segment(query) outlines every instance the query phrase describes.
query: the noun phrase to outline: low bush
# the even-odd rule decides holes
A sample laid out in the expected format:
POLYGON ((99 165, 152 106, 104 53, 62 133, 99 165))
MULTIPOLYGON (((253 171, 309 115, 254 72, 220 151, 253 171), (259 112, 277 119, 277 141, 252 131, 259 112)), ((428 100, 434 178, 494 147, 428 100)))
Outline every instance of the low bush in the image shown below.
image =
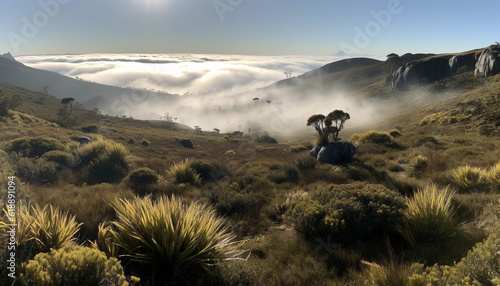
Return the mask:
POLYGON ((41 159, 42 158, 48 161, 71 167, 75 165, 76 161, 75 157, 70 153, 65 151, 57 150, 53 150, 55 151, 50 151, 42 155, 41 159))
POLYGON ((119 200, 114 205, 117 216, 117 220, 112 222, 112 226, 102 230, 109 233, 100 236, 102 237, 110 236, 112 241, 123 255, 124 260, 139 262, 129 266, 147 279, 153 279, 156 283, 164 285, 173 282, 181 283, 195 280, 206 271, 208 266, 227 259, 236 259, 240 254, 236 247, 235 237, 229 233, 229 228, 225 220, 216 216, 214 212, 205 206, 195 203, 186 206, 177 198, 166 199, 162 197, 153 202, 150 197, 129 200, 119 200))
POLYGON ((300 171, 309 170, 315 169, 318 164, 318 161, 314 158, 308 155, 296 159, 295 164, 295 165, 300 171))
POLYGON ((272 171, 268 176, 268 179, 278 184, 285 183, 289 182, 290 183, 296 182, 299 178, 299 172, 297 168, 295 166, 286 164, 277 170, 272 171))
POLYGON ((135 143, 135 139, 132 137, 130 137, 127 141, 128 144, 134 144, 135 143))
POLYGON ((428 158, 422 155, 417 155, 411 159, 409 163, 412 168, 417 171, 420 171, 426 168, 428 164, 428 158))
POLYGON ((99 250, 81 246, 75 246, 58 249, 53 249, 48 253, 40 253, 27 263, 24 272, 20 276, 20 285, 44 285, 48 286, 67 285, 88 285, 92 286, 107 285, 129 285, 124 275, 122 266, 116 258, 107 258, 105 254, 99 250))
POLYGON ((228 174, 227 170, 222 166, 216 163, 210 162, 203 160, 194 160, 189 163, 190 167, 195 170, 203 181, 218 181, 227 176, 228 174))
POLYGON ((56 139, 52 138, 34 137, 32 138, 26 137, 22 138, 16 139, 9 143, 5 149, 8 152, 15 152, 19 153, 23 156, 32 158, 34 157, 38 157, 50 151, 57 150, 66 150, 65 146, 56 139))
POLYGON ((392 143, 392 138, 390 134, 386 132, 376 131, 371 131, 361 134, 353 134, 351 138, 355 141, 360 142, 369 142, 377 144, 388 144, 392 143))
POLYGON ((467 192, 478 191, 482 190, 486 185, 486 179, 483 171, 479 168, 467 166, 462 166, 452 170, 450 174, 453 185, 457 187, 461 192, 467 192))
POLYGON ((106 183, 114 183, 118 182, 126 176, 128 172, 130 163, 129 152, 123 145, 107 140, 96 140, 88 144, 82 145, 77 151, 83 165, 87 165, 84 169, 84 177, 86 182, 91 184, 106 183))
POLYGON ((389 135, 393 137, 394 138, 400 137, 402 135, 400 131, 398 129, 394 129, 390 131, 389 130, 389 135))
POLYGON ((459 224, 454 217, 455 212, 452 206, 452 199, 454 193, 447 188, 441 189, 434 185, 430 185, 422 189, 418 190, 411 199, 407 199, 406 203, 407 207, 402 212, 404 218, 402 223, 399 228, 402 235, 410 244, 415 245, 421 243, 431 243, 441 241, 456 235, 458 231, 459 224))
POLYGON ((190 162, 188 158, 186 160, 180 163, 174 163, 174 164, 167 172, 167 174, 175 180, 175 183, 188 183, 193 185, 197 185, 201 183, 201 179, 199 174, 190 166, 190 162))
POLYGON ((16 175, 24 181, 24 182, 41 185, 46 185, 56 183, 58 180, 57 164, 53 162, 48 161, 43 158, 32 158, 22 157, 17 154, 11 154, 10 158, 16 175))
POLYGON ((298 231, 303 232, 308 238, 326 237, 330 235, 334 240, 349 244, 358 240, 371 239, 395 232, 396 227, 401 220, 400 210, 405 208, 404 199, 399 193, 392 191, 381 185, 360 183, 351 183, 353 184, 321 186, 316 189, 290 209, 287 214, 298 231))
POLYGON ((144 138, 141 140, 141 144, 144 146, 148 146, 152 143, 150 141, 144 138))
POLYGON ((139 168, 132 171, 125 179, 126 182, 129 187, 136 192, 143 193, 145 189, 149 186, 158 182, 159 176, 157 172, 147 167, 142 167, 144 168, 139 168))

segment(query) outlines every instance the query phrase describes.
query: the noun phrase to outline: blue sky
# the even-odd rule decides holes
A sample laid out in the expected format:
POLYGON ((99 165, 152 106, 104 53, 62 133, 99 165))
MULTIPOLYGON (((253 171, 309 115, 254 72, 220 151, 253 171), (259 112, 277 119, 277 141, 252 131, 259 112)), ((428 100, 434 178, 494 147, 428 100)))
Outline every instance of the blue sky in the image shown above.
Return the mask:
POLYGON ((10 0, 0 2, 0 53, 10 52, 15 55, 81 53, 191 53, 214 54, 281 55, 330 55, 344 50, 350 54, 384 56, 389 53, 424 52, 434 53, 457 52, 483 47, 500 40, 498 16, 500 5, 499 1, 471 1, 385 0, 381 1, 367 0, 342 1, 324 0, 308 1, 286 0, 65 0, 10 0))

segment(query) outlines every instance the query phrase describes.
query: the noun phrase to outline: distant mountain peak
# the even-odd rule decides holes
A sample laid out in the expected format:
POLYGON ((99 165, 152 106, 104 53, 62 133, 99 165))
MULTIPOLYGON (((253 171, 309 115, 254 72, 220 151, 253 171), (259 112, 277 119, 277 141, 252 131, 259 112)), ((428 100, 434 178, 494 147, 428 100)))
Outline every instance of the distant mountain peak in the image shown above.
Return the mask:
POLYGON ((16 60, 10 53, 11 52, 7 52, 7 53, 0 55, 1 58, 5 58, 13 61, 17 61, 16 60))

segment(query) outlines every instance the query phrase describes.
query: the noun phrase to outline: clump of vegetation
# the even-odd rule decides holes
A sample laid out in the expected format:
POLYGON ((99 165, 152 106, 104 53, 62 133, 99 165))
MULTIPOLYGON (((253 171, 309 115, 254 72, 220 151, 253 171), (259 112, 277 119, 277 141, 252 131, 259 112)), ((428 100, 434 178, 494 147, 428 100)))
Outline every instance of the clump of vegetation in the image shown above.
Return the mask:
POLYGON ((338 137, 339 133, 343 128, 346 121, 350 119, 350 115, 341 110, 334 110, 326 116, 320 114, 316 114, 309 117, 307 121, 307 126, 313 126, 318 133, 318 140, 317 145, 326 145, 331 142, 338 141, 338 137), (335 123, 335 126, 332 124, 335 123))
POLYGON ((141 140, 141 144, 144 146, 148 146, 152 143, 150 141, 144 138, 141 140))
POLYGON ((167 171, 167 175, 168 175, 174 179, 176 183, 188 183, 193 185, 197 185, 201 183, 201 179, 199 174, 190 166, 190 162, 188 158, 184 161, 179 163, 174 163, 174 165, 167 171))
POLYGON ((293 206, 287 212, 298 231, 304 233, 307 237, 314 238, 331 236, 333 240, 348 244, 368 238, 372 239, 383 234, 389 234, 394 233, 397 225, 402 218, 400 210, 405 208, 404 199, 399 193, 392 191, 381 185, 357 183, 342 185, 331 185, 318 188, 293 206))
POLYGON ((411 159, 409 163, 412 168, 417 171, 420 171, 426 168, 428 164, 428 158, 425 156, 419 154, 411 159))
POLYGON ((81 246, 74 246, 58 249, 53 249, 48 253, 41 253, 36 255, 33 260, 29 261, 20 277, 20 285, 45 285, 49 286, 64 285, 129 285, 124 275, 122 266, 116 258, 107 258, 105 254, 99 250, 81 246))
POLYGON ((135 139, 132 137, 130 137, 127 141, 127 143, 132 145, 133 144, 135 143, 135 139))
POLYGON ((124 254, 123 259, 141 263, 130 267, 136 270, 143 276, 154 279, 155 283, 166 284, 173 282, 183 282, 195 280, 201 274, 208 270, 208 266, 224 260, 235 259, 240 255, 235 241, 235 237, 229 233, 229 228, 225 220, 216 216, 214 212, 205 206, 194 202, 186 206, 182 204, 181 200, 174 197, 170 199, 160 198, 155 202, 149 197, 130 200, 120 200, 114 204, 117 218, 110 226, 101 230, 107 232, 100 237, 110 237, 111 242, 124 254))
POLYGON ((462 166, 452 170, 450 174, 452 183, 462 192, 467 192, 476 191, 480 190, 484 188, 486 183, 486 179, 483 171, 479 168, 466 165, 467 166, 462 166))
POLYGON ((400 131, 397 129, 392 129, 394 130, 389 131, 389 135, 393 137, 394 138, 396 138, 402 136, 401 131, 400 131))
POLYGON ((18 246, 22 249, 29 249, 31 242, 35 247, 35 253, 42 252, 47 252, 51 249, 58 249, 66 246, 73 245, 76 239, 75 236, 82 224, 76 222, 75 217, 61 211, 51 205, 46 205, 43 208, 37 205, 29 207, 22 207, 17 213, 17 217, 16 221, 17 225, 16 237, 18 246))
POLYGON ((290 152, 292 152, 296 153, 308 150, 310 149, 306 146, 302 145, 295 145, 290 147, 290 152))
POLYGON ((123 145, 107 140, 95 140, 88 144, 82 145, 77 151, 81 160, 84 165, 88 165, 84 169, 86 177, 86 182, 91 184, 106 183, 114 183, 118 182, 126 176, 128 172, 130 163, 129 152, 123 145))
POLYGON ((499 191, 500 189, 500 163, 497 163, 497 164, 488 170, 486 174, 486 178, 489 183, 494 190, 499 191))
POLYGON ((55 183, 58 181, 58 177, 57 164, 53 162, 48 161, 43 158, 31 158, 23 157, 18 154, 13 153, 10 157, 16 175, 24 181, 30 183, 40 185, 47 185, 55 183))
POLYGON ((65 151, 65 146, 56 139, 52 138, 36 137, 32 138, 26 137, 16 139, 9 143, 5 149, 6 152, 15 152, 19 153, 23 156, 31 158, 35 157, 39 157, 46 153, 50 151, 57 150, 65 151))
POLYGON ((157 172, 147 167, 142 167, 144 168, 139 168, 132 171, 125 179, 129 187, 137 193, 143 194, 148 188, 150 186, 157 183, 159 179, 159 176, 157 172))
POLYGON ((392 143, 392 137, 389 133, 385 132, 377 131, 372 130, 362 134, 353 134, 351 137, 353 141, 360 142, 369 142, 377 144, 388 144, 392 143))
POLYGON ((295 165, 300 171, 309 170, 315 169, 318 164, 318 161, 314 158, 308 155, 299 158, 295 160, 295 165))
POLYGON ((76 162, 76 160, 74 156, 70 153, 65 151, 57 150, 53 150, 55 151, 50 151, 42 155, 41 159, 42 158, 48 161, 57 163, 66 166, 73 166, 76 162))
POLYGON ((407 199, 406 204, 407 208, 401 210, 404 218, 400 227, 400 233, 410 244, 415 245, 421 243, 429 243, 438 242, 457 235, 459 223, 454 217, 455 212, 452 205, 452 200, 454 193, 447 188, 441 189, 435 185, 430 185, 422 189, 418 190, 411 199, 407 199))
POLYGON ((272 171, 268 176, 268 179, 274 182, 279 184, 289 182, 296 182, 299 178, 299 171, 294 165, 288 164, 286 164, 277 170, 272 171))
POLYGON ((206 181, 218 181, 227 176, 228 174, 227 170, 222 166, 218 164, 213 162, 209 162, 205 160, 194 160, 189 163, 190 167, 195 170, 197 174, 199 174, 201 180, 206 181))

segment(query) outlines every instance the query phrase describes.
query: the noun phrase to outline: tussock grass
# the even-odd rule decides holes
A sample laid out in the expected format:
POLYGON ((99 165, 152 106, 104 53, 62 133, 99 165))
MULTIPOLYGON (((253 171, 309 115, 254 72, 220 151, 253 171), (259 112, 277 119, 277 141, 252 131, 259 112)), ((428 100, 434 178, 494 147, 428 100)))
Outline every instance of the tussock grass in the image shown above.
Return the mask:
POLYGON ((377 144, 389 144, 392 142, 392 138, 390 134, 386 132, 376 131, 372 130, 365 133, 359 134, 353 134, 351 137, 352 140, 356 142, 371 142, 377 144))
POLYGON ((494 190, 498 192, 499 190, 500 192, 500 163, 498 163, 495 165, 486 172, 486 178, 489 183, 494 190))
POLYGON ((38 252, 46 252, 52 249, 58 249, 67 246, 72 245, 76 240, 75 236, 82 224, 76 222, 75 217, 70 215, 66 212, 63 212, 51 205, 47 205, 43 207, 36 205, 29 207, 23 207, 18 211, 16 220, 17 226, 16 237, 18 245, 25 246, 29 241, 33 241, 38 252))
POLYGON ((467 166, 462 166, 452 170, 450 174, 452 183, 462 192, 469 192, 482 190, 486 185, 486 179, 483 171, 479 168, 466 165, 467 166))
MULTIPOLYGON (((101 229, 108 231, 112 241, 126 257, 146 265, 152 272, 148 273, 154 277, 156 282, 162 281, 164 283, 177 280, 189 281, 199 271, 206 270, 209 265, 225 260, 236 259, 241 253, 237 248, 237 243, 234 236, 230 234, 229 227, 224 219, 217 217, 214 211, 201 204, 195 203, 188 205, 183 205, 180 199, 174 197, 170 199, 160 198, 155 202, 149 197, 127 200, 123 199, 116 202, 114 208, 117 214, 117 220, 112 222, 112 228, 101 229)), ((104 238, 108 234, 101 234, 104 238)))
POLYGON ((457 233, 459 224, 454 217, 455 211, 452 206, 452 200, 454 192, 447 188, 441 189, 435 185, 428 185, 428 186, 415 192, 413 198, 406 200, 407 208, 402 211, 404 218, 402 223, 399 228, 402 235, 410 244, 415 245, 421 243, 426 243, 440 241, 455 236, 457 233))
POLYGON ((167 175, 173 178, 174 178, 175 182, 178 183, 189 183, 193 185, 197 185, 201 183, 201 178, 199 174, 191 167, 189 159, 186 159, 185 161, 178 163, 174 163, 174 165, 167 171, 167 175))

